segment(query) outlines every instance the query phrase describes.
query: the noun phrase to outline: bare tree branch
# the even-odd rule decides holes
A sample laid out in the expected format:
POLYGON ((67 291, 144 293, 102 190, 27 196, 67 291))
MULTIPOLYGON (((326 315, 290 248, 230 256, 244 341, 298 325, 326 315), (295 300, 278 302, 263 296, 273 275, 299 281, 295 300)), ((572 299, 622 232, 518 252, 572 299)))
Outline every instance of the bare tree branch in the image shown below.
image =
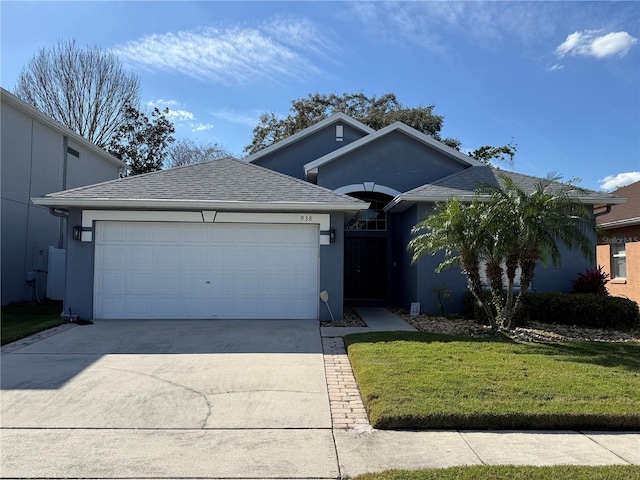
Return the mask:
POLYGON ((48 49, 43 47, 30 61, 20 74, 13 92, 19 97, 100 147, 107 147, 116 129, 123 123, 126 105, 137 107, 139 103, 139 78, 133 74, 126 73, 116 56, 95 46, 80 49, 74 40, 59 41, 57 45, 48 49))

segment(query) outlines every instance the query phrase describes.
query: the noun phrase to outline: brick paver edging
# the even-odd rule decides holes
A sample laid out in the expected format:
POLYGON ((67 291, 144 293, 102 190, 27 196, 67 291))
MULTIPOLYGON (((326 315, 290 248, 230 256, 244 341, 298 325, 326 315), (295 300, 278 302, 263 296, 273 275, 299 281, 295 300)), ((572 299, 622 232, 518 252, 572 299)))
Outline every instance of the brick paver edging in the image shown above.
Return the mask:
POLYGON ((346 351, 342 337, 322 337, 325 371, 329 397, 333 429, 371 428, 367 416, 353 372, 346 351))

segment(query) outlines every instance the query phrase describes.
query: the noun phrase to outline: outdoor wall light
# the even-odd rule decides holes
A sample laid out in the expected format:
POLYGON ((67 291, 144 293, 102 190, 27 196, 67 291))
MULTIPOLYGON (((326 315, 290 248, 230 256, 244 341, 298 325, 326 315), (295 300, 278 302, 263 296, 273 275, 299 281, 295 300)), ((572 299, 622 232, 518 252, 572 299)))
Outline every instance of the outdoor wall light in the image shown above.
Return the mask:
POLYGON ((335 243, 336 239, 336 230, 334 229, 330 229, 329 232, 330 243, 335 243))
POLYGON ((73 229, 73 234, 72 236, 73 240, 81 240, 82 231, 82 227, 80 226, 74 226, 73 229))

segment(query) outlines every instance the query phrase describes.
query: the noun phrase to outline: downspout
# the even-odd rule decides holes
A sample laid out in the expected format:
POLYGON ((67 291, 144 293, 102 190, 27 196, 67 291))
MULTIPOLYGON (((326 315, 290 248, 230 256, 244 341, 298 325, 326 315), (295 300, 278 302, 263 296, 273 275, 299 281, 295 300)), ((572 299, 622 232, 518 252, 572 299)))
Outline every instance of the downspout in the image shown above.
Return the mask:
MULTIPOLYGON (((50 208, 50 213, 55 216, 60 217, 59 224, 58 248, 64 248, 64 232, 66 228, 66 220, 69 215, 67 210, 66 215, 53 213, 57 210, 54 208, 50 208)), ((68 136, 63 136, 63 158, 62 181, 62 190, 67 190, 67 173, 68 163, 67 159, 68 153, 68 136)))
MULTIPOLYGON (((609 204, 607 204, 604 211, 596 213, 594 213, 594 222, 597 217, 599 217, 605 215, 611 212, 612 206, 609 204)), ((600 229, 601 228, 596 225, 596 247, 598 242, 598 237, 601 233, 600 229)), ((596 261, 596 267, 598 266, 597 263, 597 253, 596 253, 595 257, 596 261)), ((596 250, 597 251, 597 247, 596 250)))
POLYGON ((594 218, 605 215, 611 212, 612 206, 610 205, 606 205, 605 211, 602 212, 594 213, 594 218))
POLYGON ((69 211, 67 210, 54 207, 49 207, 50 214, 57 217, 65 219, 68 219, 69 215, 69 211))
POLYGON ((69 217, 69 211, 67 210, 56 208, 51 206, 49 209, 50 214, 60 218, 59 223, 60 228, 58 244, 57 248, 64 249, 64 233, 63 224, 65 228, 69 217))

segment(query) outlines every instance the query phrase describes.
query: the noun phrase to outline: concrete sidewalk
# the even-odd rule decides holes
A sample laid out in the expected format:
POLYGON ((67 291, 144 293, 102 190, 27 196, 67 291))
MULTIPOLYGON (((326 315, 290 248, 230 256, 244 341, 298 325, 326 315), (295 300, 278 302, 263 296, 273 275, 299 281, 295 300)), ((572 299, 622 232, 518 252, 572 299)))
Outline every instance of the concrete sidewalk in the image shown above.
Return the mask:
POLYGON ((324 337, 342 337, 349 334, 388 331, 416 331, 416 329, 400 318, 396 315, 384 308, 354 308, 355 312, 359 315, 366 325, 366 327, 321 327, 321 335, 324 337))

